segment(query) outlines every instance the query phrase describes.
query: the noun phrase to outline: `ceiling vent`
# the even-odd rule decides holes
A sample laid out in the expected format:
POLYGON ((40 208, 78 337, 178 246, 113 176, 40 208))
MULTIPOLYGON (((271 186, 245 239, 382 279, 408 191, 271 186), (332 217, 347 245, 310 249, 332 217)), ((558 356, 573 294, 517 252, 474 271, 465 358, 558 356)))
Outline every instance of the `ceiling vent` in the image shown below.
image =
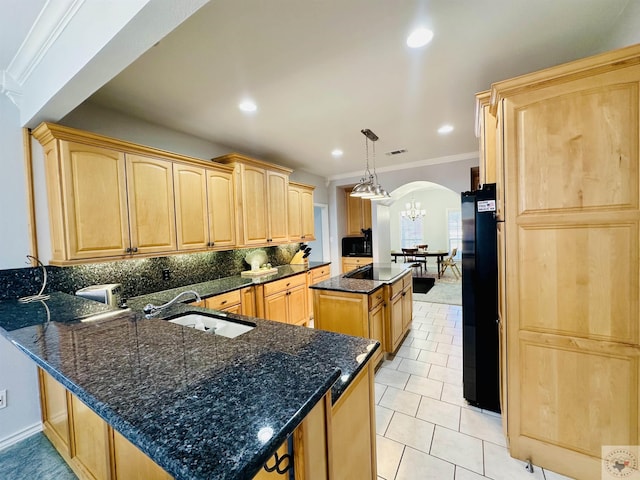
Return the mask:
POLYGON ((398 149, 388 152, 386 152, 386 155, 390 156, 399 155, 407 152, 407 149, 398 149))

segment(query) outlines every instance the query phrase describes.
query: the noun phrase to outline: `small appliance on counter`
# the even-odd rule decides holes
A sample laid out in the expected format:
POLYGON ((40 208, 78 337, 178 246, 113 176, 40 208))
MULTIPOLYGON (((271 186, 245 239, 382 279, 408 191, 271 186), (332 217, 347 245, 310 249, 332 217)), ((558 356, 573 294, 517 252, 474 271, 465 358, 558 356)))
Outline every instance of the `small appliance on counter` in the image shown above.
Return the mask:
POLYGON ((118 283, 119 284, 110 284, 94 285, 83 288, 76 291, 76 295, 85 298, 97 301, 111 306, 124 307, 125 302, 122 296, 122 285, 118 283))

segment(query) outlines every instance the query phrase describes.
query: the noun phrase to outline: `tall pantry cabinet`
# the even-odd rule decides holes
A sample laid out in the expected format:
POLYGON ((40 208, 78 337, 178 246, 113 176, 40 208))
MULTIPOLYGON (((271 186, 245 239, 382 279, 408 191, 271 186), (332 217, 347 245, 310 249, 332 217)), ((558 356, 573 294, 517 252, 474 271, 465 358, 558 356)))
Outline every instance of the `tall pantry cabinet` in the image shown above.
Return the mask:
POLYGON ((511 455, 578 479, 599 479, 607 446, 632 446, 640 444, 639 398, 640 394, 639 225, 640 44, 494 84, 491 91, 491 108, 497 119, 496 139, 497 183, 504 196, 499 198, 500 246, 500 322, 502 335, 503 420, 506 424, 511 455))

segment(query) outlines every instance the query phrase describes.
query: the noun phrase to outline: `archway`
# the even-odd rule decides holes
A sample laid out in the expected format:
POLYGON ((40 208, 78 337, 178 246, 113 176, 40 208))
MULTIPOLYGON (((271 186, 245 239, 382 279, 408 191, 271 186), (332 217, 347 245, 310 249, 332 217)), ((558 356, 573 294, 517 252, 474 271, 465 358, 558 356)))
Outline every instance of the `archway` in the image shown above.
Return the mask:
MULTIPOLYGON (((442 185, 427 181, 415 181, 400 186, 393 191, 391 199, 375 202, 376 206, 372 209, 374 218, 374 232, 378 232, 377 238, 379 261, 386 262, 389 251, 398 251, 404 247, 427 244, 430 250, 445 250, 450 251, 454 248, 460 247, 461 239, 460 208, 460 194, 442 185), (420 209, 425 209, 425 216, 413 220, 402 216, 402 212, 412 200, 420 203, 420 209)), ((431 261, 435 270, 435 259, 431 261)))

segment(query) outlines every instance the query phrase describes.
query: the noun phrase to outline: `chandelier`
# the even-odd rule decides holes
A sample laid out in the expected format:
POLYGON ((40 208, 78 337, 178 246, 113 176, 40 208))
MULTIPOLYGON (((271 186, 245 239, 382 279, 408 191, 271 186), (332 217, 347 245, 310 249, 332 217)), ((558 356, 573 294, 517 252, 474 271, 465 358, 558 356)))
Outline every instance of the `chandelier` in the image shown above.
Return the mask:
POLYGON ((418 218, 424 217, 426 215, 426 211, 424 209, 420 209, 420 202, 416 202, 413 198, 410 203, 405 203, 406 210, 401 212, 401 216, 408 218, 414 221, 418 218))
POLYGON ((353 197, 359 197, 372 200, 376 200, 386 198, 390 198, 390 194, 379 184, 375 167, 375 143, 378 139, 378 136, 373 133, 370 129, 364 129, 360 131, 365 137, 366 163, 366 168, 363 176, 357 185, 356 184, 349 195, 353 197), (373 159, 373 173, 372 175, 369 169, 369 139, 372 143, 373 159))

